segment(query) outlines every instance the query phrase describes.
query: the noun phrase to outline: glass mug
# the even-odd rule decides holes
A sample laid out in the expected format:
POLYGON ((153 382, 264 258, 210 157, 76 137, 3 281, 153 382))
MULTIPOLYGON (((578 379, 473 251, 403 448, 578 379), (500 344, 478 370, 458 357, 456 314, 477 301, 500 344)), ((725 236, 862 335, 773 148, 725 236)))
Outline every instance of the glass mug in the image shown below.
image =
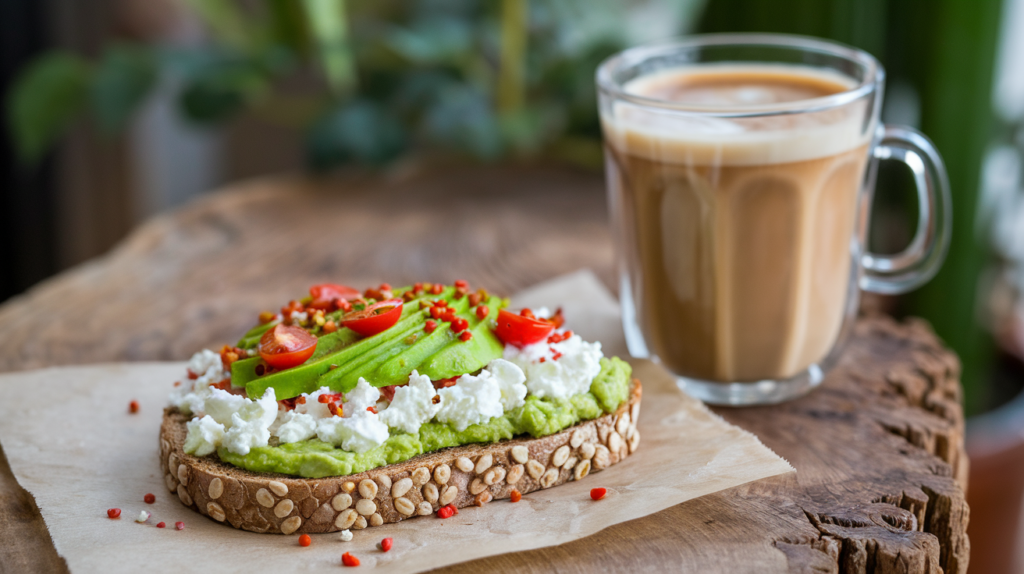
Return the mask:
POLYGON ((879 124, 885 70, 867 52, 812 38, 762 34, 694 36, 677 42, 628 49, 606 60, 597 71, 601 122, 605 141, 608 194, 616 245, 624 330, 631 355, 655 359, 673 373, 686 392, 712 404, 745 405, 776 403, 802 395, 821 383, 827 370, 835 364, 858 308, 859 289, 888 294, 903 293, 928 281, 939 269, 948 248, 951 217, 947 175, 934 146, 916 130, 879 124), (891 256, 867 253, 864 246, 878 160, 901 160, 913 172, 920 206, 917 233, 905 251, 891 256))

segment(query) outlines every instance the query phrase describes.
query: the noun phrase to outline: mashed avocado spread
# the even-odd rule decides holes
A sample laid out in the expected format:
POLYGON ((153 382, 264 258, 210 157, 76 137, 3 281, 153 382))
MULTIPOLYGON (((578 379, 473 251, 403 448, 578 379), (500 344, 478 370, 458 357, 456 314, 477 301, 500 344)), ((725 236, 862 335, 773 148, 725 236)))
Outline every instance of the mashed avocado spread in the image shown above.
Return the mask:
POLYGON ((483 424, 472 425, 460 432, 449 426, 432 422, 423 424, 417 435, 392 430, 389 438, 379 446, 362 453, 349 452, 315 439, 275 446, 254 447, 247 455, 234 454, 222 445, 217 452, 222 461, 252 471, 284 474, 310 478, 348 475, 407 460, 420 454, 450 447, 474 443, 488 443, 523 435, 541 437, 556 433, 581 421, 590 420, 614 411, 628 396, 631 377, 631 366, 615 357, 601 359, 601 370, 591 384, 589 391, 574 395, 567 399, 542 398, 527 396, 525 404, 483 424))

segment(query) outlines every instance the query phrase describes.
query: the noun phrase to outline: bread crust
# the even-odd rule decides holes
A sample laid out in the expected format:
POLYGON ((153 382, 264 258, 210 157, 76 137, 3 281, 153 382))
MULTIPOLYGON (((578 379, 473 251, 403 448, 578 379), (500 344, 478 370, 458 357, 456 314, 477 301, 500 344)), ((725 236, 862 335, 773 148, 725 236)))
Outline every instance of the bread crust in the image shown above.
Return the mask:
POLYGON ((161 462, 166 488, 184 504, 215 520, 243 530, 267 533, 319 533, 370 527, 433 513, 448 503, 460 508, 509 497, 513 489, 524 494, 579 479, 617 463, 635 451, 641 438, 636 428, 642 393, 641 381, 633 379, 628 399, 613 413, 575 425, 553 435, 537 438, 520 438, 489 444, 466 445, 423 454, 407 461, 352 475, 317 479, 253 472, 221 462, 215 454, 200 458, 183 452, 188 417, 171 407, 165 410, 160 434, 161 462))

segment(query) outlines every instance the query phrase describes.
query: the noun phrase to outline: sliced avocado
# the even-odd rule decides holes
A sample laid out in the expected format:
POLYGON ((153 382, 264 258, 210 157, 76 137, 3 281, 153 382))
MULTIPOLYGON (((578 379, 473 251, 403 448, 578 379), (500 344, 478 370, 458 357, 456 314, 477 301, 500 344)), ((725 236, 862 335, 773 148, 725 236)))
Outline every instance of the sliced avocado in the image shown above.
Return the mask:
POLYGON ((495 320, 500 308, 505 304, 502 299, 493 297, 488 300, 489 314, 483 319, 478 318, 474 313, 469 321, 469 329, 473 336, 469 341, 464 342, 456 337, 442 349, 418 365, 418 372, 429 377, 434 381, 474 372, 484 367, 492 360, 502 357, 504 346, 491 329, 490 321, 495 320))
MULTIPOLYGON (((279 400, 314 391, 324 384, 317 379, 331 371, 331 365, 348 368, 350 362, 358 362, 363 353, 369 353, 379 346, 385 346, 397 339, 402 339, 404 333, 421 329, 425 319, 424 313, 419 309, 418 298, 403 305, 402 315, 396 325, 377 335, 361 338, 349 329, 343 328, 330 335, 325 335, 318 340, 317 348, 312 357, 301 365, 262 376, 255 374, 259 359, 254 358, 236 362, 232 369, 232 384, 236 386, 245 385, 248 396, 262 396, 267 388, 273 387, 279 400), (237 381, 235 365, 244 363, 237 368, 237 381)), ((448 288, 442 294, 430 296, 440 298, 450 297, 454 292, 454 288, 448 288)))
POLYGON ((259 325, 249 330, 238 342, 236 346, 240 348, 247 349, 253 348, 258 344, 261 336, 273 327, 280 323, 280 320, 276 319, 265 324, 259 325))
MULTIPOLYGON (((403 332, 401 336, 376 347, 362 356, 322 376, 316 387, 326 386, 336 391, 347 392, 356 386, 361 376, 376 387, 407 381, 408 373, 403 378, 378 379, 376 371, 384 364, 391 360, 398 359, 408 353, 412 349, 427 347, 433 348, 432 343, 445 340, 438 338, 429 341, 422 326, 403 332)), ((468 297, 457 299, 449 299, 449 307, 459 316, 468 316, 468 297)), ((440 330, 451 333, 450 323, 438 321, 437 328, 431 335, 437 335, 440 330)))

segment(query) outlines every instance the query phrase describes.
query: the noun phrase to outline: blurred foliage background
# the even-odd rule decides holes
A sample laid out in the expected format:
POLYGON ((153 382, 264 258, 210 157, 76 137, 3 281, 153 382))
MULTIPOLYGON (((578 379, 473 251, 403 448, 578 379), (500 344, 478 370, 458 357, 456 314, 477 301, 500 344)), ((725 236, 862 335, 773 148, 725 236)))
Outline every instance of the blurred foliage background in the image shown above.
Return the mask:
MULTIPOLYGON (((538 158, 600 170, 602 153, 592 73, 603 58, 627 46, 694 32, 785 32, 829 38, 865 49, 881 60, 889 72, 884 120, 917 127, 934 140, 947 163, 954 196, 953 246, 942 272, 921 291, 879 303, 889 313, 923 315, 962 359, 968 412, 980 412, 1007 401, 1019 391, 1024 371, 1013 345, 994 345, 1021 290, 998 278, 1003 265, 977 226, 983 163, 995 140, 1012 138, 993 113, 992 92, 1002 0, 504 0, 485 2, 462 0, 149 0, 140 24, 105 36, 88 50, 35 50, 12 75, 6 101, 6 123, 21 170, 40 170, 64 134, 85 122, 103 141, 118 142, 113 135, 130 131, 137 114, 156 96, 170 100, 174 115, 188 125, 212 129, 252 120, 287 131, 300 142, 305 165, 313 171, 354 164, 385 168, 413 158, 428 160, 452 156, 482 161, 517 161, 538 158), (188 41, 168 41, 160 26, 169 19, 196 21, 201 29, 188 41), (1001 315, 985 312, 996 283, 1012 294, 1001 315)), ((876 251, 896 252, 913 236, 914 202, 907 173, 882 165, 871 240, 876 251)))

